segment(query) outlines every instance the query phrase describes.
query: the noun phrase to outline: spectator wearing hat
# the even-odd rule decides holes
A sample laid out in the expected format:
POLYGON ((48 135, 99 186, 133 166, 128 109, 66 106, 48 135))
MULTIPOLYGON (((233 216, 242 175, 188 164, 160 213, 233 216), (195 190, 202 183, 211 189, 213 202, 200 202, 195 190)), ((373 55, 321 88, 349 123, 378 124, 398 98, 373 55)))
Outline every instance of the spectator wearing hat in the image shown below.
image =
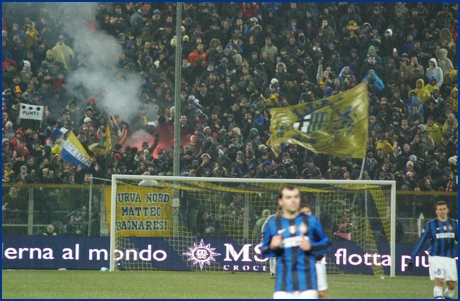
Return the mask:
POLYGON ((458 186, 456 183, 454 176, 454 172, 450 171, 448 168, 444 168, 441 172, 440 178, 438 180, 437 178, 438 189, 448 192, 456 191, 458 190, 458 186))
POLYGON ((427 133, 424 125, 423 124, 419 124, 416 129, 416 135, 418 135, 421 141, 426 145, 428 150, 434 150, 435 144, 433 138, 427 133))
POLYGON ((377 57, 373 53, 369 53, 369 55, 365 58, 361 71, 361 77, 364 77, 370 74, 370 70, 373 70, 375 74, 376 73, 382 75, 383 75, 383 69, 382 65, 378 61, 377 57))
MULTIPOLYGON (((425 88, 430 94, 431 95, 433 94, 434 90, 439 90, 439 87, 437 85, 437 81, 435 77, 434 76, 430 76, 428 80, 426 86, 425 84, 425 88)), ((439 95, 436 96, 439 97, 439 95)))
POLYGON ((392 56, 393 49, 397 48, 397 41, 391 28, 387 28, 389 29, 386 29, 380 40, 380 45, 379 52, 382 57, 386 59, 392 56))
MULTIPOLYGON (((84 106, 83 117, 80 118, 80 120, 79 124, 83 124, 86 117, 89 117, 94 123, 95 125, 96 121, 96 116, 94 111, 95 111, 93 107, 88 105, 85 108, 84 106)), ((54 96, 60 95, 60 93, 55 93, 56 95, 54 96)))
POLYGON ((432 30, 426 28, 426 29, 423 30, 423 38, 421 39, 422 57, 435 57, 435 54, 437 46, 438 45, 436 40, 434 36, 433 35, 432 30))
POLYGON ((28 172, 28 169, 26 165, 24 165, 20 167, 20 172, 17 174, 15 176, 16 181, 22 180, 22 183, 27 184, 33 183, 33 181, 31 176, 28 172))
POLYGON ((20 76, 20 74, 16 73, 13 77, 13 82, 10 86, 10 88, 13 92, 14 93, 16 98, 21 99, 22 99, 22 93, 26 91, 27 87, 27 86, 22 80, 20 76))
POLYGON ((378 32, 382 32, 387 28, 385 19, 384 18, 381 13, 381 8, 378 6, 374 6, 372 13, 371 13, 368 18, 370 25, 371 23, 372 28, 377 28, 378 30, 378 32))
POLYGON ((42 234, 46 236, 57 236, 57 232, 56 232, 54 227, 51 223, 50 225, 48 225, 46 229, 42 234))
POLYGON ((17 127, 19 124, 19 109, 20 103, 19 99, 15 98, 16 99, 13 99, 11 103, 11 107, 8 112, 8 116, 14 128, 18 128, 17 127))
POLYGON ((356 14, 356 9, 355 5, 351 4, 349 4, 347 8, 347 13, 342 16, 339 22, 339 27, 342 28, 348 25, 351 20, 352 22, 352 20, 357 24, 362 24, 362 20, 360 15, 357 12, 356 14))
POLYGON ((4 56, 4 58, 2 62, 2 72, 8 71, 7 70, 8 66, 11 65, 15 67, 15 70, 19 69, 18 68, 17 62, 12 58, 12 54, 10 52, 6 52, 4 56))
POLYGON ((383 71, 382 74, 382 81, 388 85, 391 85, 390 81, 391 82, 395 84, 397 82, 399 74, 399 70, 396 68, 394 59, 392 58, 391 58, 387 60, 386 66, 383 71))
POLYGON ((91 134, 94 135, 95 138, 98 139, 97 132, 97 130, 92 119, 89 117, 85 117, 83 121, 83 126, 82 124, 81 131, 83 131, 85 134, 85 138, 88 140, 91 134))
POLYGON ((450 12, 449 11, 450 4, 447 2, 443 2, 442 9, 441 11, 436 14, 437 25, 441 28, 446 28, 451 24, 453 24, 454 20, 452 13, 450 12))
POLYGON ((274 170, 273 169, 273 162, 270 160, 265 160, 257 167, 256 172, 256 178, 267 178, 273 175, 274 170))

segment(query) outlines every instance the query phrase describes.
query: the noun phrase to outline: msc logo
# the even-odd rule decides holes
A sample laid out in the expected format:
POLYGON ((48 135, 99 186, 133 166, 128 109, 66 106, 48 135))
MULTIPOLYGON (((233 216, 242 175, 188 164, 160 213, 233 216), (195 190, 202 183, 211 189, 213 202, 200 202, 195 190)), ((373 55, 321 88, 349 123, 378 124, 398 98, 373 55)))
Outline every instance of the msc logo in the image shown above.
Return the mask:
POLYGON ((194 247, 192 248, 188 248, 189 250, 190 251, 182 254, 185 255, 189 256, 188 261, 192 261, 194 265, 199 264, 201 270, 205 264, 210 265, 212 261, 216 261, 214 257, 215 256, 219 256, 222 254, 214 252, 215 248, 211 248, 210 244, 205 245, 203 241, 202 239, 199 244, 195 244, 194 242, 194 247))
POLYGON ((308 114, 310 115, 305 115, 303 119, 297 122, 293 123, 293 127, 295 130, 299 130, 305 133, 313 132, 316 131, 321 130, 323 126, 328 119, 328 113, 326 112, 316 112, 318 113, 308 114))

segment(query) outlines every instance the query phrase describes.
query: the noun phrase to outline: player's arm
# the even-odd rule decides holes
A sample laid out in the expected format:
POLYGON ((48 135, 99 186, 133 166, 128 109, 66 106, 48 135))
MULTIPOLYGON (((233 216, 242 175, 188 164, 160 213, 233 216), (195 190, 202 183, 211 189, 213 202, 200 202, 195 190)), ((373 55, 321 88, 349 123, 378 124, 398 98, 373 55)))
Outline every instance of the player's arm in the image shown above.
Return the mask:
POLYGON ((420 251, 422 247, 429 235, 430 225, 432 223, 427 223, 424 228, 423 231, 422 236, 421 236, 419 241, 412 254, 411 257, 410 261, 408 263, 408 270, 410 270, 412 269, 415 258, 420 251))
POLYGON ((274 224, 274 220, 272 219, 270 220, 273 222, 268 222, 263 233, 262 245, 261 247, 262 257, 265 258, 275 257, 277 254, 276 250, 274 250, 270 247, 272 239, 272 238, 276 236, 277 234, 275 230, 276 228, 274 224))
POLYGON ((331 243, 328 236, 327 235, 324 231, 320 222, 318 218, 314 217, 313 227, 313 231, 312 236, 313 238, 311 242, 311 249, 310 251, 315 254, 324 254, 328 252, 331 247, 331 243))
POLYGON ((272 218, 272 216, 269 216, 264 222, 261 228, 261 238, 263 239, 265 235, 265 231, 267 227, 268 223, 272 218))
POLYGON ((458 245, 458 222, 456 219, 455 224, 455 228, 454 226, 455 232, 455 240, 458 245))

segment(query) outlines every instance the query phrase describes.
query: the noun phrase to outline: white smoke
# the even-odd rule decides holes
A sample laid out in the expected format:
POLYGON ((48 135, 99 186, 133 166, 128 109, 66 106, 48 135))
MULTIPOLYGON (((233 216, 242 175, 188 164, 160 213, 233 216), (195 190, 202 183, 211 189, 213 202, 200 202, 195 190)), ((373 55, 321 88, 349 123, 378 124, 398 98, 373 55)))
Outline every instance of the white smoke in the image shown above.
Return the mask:
MULTIPOLYGON (((98 23, 98 31, 92 30, 85 22, 86 18, 95 20, 99 3, 88 3, 53 3, 47 6, 47 9, 54 10, 57 17, 64 21, 62 29, 66 36, 73 40, 72 49, 76 55, 85 54, 86 67, 73 70, 67 80, 70 88, 70 95, 80 96, 84 107, 89 97, 95 97, 99 108, 108 108, 113 115, 118 115, 128 121, 137 114, 137 110, 140 103, 137 98, 143 80, 139 74, 130 72, 123 75, 123 79, 119 78, 120 70, 116 64, 123 51, 116 37, 106 34, 98 23), (82 87, 88 92, 83 95, 77 87, 82 87)), ((98 21, 103 22, 103 17, 98 21)))

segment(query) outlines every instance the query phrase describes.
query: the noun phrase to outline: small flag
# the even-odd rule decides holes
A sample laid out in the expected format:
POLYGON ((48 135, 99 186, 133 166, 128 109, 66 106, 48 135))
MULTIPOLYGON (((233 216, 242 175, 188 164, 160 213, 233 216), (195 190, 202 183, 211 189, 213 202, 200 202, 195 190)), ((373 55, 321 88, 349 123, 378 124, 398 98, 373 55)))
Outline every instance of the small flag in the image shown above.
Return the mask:
POLYGON ((108 123, 105 128, 105 135, 103 132, 101 139, 98 143, 94 143, 90 145, 89 145, 88 149, 92 151, 93 153, 106 155, 112 152, 112 142, 110 126, 108 123))
POLYGON ((114 134, 115 132, 117 136, 121 136, 122 134, 121 130, 114 118, 110 111, 109 111, 107 107, 106 107, 108 114, 109 112, 109 117, 111 122, 114 129, 114 134))

